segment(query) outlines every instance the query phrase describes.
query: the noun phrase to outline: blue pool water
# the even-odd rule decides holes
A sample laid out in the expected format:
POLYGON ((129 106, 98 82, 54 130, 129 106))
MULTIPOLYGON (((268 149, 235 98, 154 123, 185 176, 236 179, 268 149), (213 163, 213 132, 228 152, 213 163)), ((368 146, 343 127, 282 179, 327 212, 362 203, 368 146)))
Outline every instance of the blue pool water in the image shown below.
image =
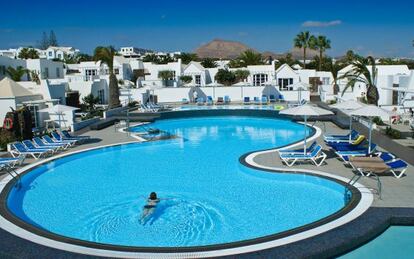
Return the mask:
POLYGON ((407 258, 413 258, 414 254, 414 226, 390 226, 386 231, 376 238, 368 243, 353 251, 341 257, 341 258, 345 259, 370 258, 397 258, 402 259, 407 258))
MULTIPOLYGON (((247 152, 286 145, 301 140, 304 135, 303 125, 282 119, 269 119, 250 117, 210 117, 204 118, 161 120, 150 126, 178 135, 175 139, 118 146, 90 151, 66 157, 39 167, 23 177, 23 188, 19 190, 13 189, 8 198, 8 206, 15 215, 36 226, 58 234, 84 240, 117 245, 166 247, 210 245, 256 238, 292 229, 318 220, 334 213, 343 208, 345 187, 332 181, 308 175, 271 173, 247 168, 239 163, 239 157, 247 152), (169 198, 161 201, 152 217, 144 224, 140 224, 140 215, 147 195, 155 190, 161 198, 169 198)), ((131 130, 140 131, 139 127, 131 130)))

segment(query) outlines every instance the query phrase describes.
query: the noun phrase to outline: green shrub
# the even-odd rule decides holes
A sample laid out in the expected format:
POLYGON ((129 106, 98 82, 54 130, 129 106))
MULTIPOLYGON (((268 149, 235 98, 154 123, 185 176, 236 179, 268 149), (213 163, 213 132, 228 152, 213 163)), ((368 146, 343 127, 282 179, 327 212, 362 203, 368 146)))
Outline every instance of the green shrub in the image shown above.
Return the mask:
POLYGON ((385 131, 386 135, 387 135, 394 139, 399 139, 401 138, 401 134, 400 131, 397 130, 390 127, 387 127, 385 131))
POLYGON ((374 121, 372 122, 379 126, 384 126, 385 124, 380 117, 374 117, 372 121, 374 121))
POLYGON ((8 144, 15 141, 16 140, 12 133, 7 130, 0 128, 0 150, 5 150, 7 148, 7 144, 8 144))

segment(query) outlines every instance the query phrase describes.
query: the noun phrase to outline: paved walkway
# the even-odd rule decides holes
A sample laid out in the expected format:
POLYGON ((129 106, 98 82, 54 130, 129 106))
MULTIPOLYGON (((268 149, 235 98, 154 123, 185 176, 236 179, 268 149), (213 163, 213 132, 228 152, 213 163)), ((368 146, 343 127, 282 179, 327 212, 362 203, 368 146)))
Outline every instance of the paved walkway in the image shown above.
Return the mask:
MULTIPOLYGON (((414 193, 414 168, 411 164, 404 177, 397 179, 391 175, 384 176, 380 177, 383 187, 381 201, 377 195, 375 196, 375 200, 373 204, 374 207, 414 207, 414 199, 412 198, 414 193)), ((309 169, 318 170, 348 178, 352 178, 354 174, 350 167, 345 166, 328 147, 324 144, 322 136, 318 138, 318 143, 322 144, 324 151, 328 156, 325 163, 319 167, 309 164, 299 164, 294 166, 294 168, 309 169)), ((279 168, 290 168, 284 165, 283 165, 276 151, 275 152, 259 155, 253 160, 257 163, 265 166, 279 168)), ((330 122, 326 122, 326 131, 330 134, 347 134, 348 131, 340 129, 330 122)), ((358 181, 368 187, 373 188, 377 188, 377 182, 373 179, 364 177, 358 181)), ((321 127, 320 123, 318 126, 321 127)))
MULTIPOLYGON (((380 178, 383 184, 383 196, 381 201, 376 195, 373 207, 414 207, 414 199, 412 199, 414 191, 414 169, 411 165, 405 177, 398 179, 391 176, 384 176, 380 178)), ((76 255, 62 251, 44 247, 21 239, 0 230, 0 245, 3 244, 3 248, 0 257, 11 258, 16 255, 22 258, 31 258, 31 254, 40 252, 44 258, 69 257, 75 256, 79 258, 91 258, 83 255, 76 255)), ((136 139, 124 133, 116 132, 113 126, 99 131, 90 131, 83 134, 93 137, 90 142, 73 148, 68 152, 84 149, 123 142, 137 141, 136 139)), ((298 165, 296 168, 300 168, 318 170, 350 178, 354 175, 351 169, 345 166, 331 153, 327 147, 323 145, 328 157, 325 164, 319 167, 307 164, 298 165)), ((265 166, 279 168, 288 168, 279 161, 276 151, 266 154, 260 155, 255 158, 255 162, 265 166)), ((308 248, 314 246, 311 251, 317 251, 316 247, 328 247, 325 245, 332 243, 332 235, 338 237, 338 232, 326 232, 328 233, 309 239, 312 246, 306 243, 304 246, 308 248)), ((349 225, 338 229, 348 233, 352 230, 351 236, 355 235, 355 229, 360 229, 367 225, 366 221, 373 217, 371 215, 354 221, 355 222, 361 222, 353 228, 349 225)), ((280 254, 280 248, 276 254, 270 250, 247 254, 245 258, 250 258, 254 256, 262 258, 271 255, 269 258, 280 254)), ((331 133, 347 133, 347 131, 340 129, 330 122, 326 122, 326 132, 331 133)), ((376 187, 376 182, 371 179, 363 178, 360 182, 368 187, 376 187)), ((332 254, 337 254, 336 246, 333 246, 332 254)), ((26 159, 27 163, 33 162, 33 159, 26 159)), ((321 136, 317 141, 323 144, 321 136)), ((291 254, 292 250, 287 248, 287 253, 291 254)), ((303 246, 297 251, 305 251, 303 246)), ((346 237, 345 232, 339 235, 346 237)), ((316 126, 323 127, 319 122, 316 126)))

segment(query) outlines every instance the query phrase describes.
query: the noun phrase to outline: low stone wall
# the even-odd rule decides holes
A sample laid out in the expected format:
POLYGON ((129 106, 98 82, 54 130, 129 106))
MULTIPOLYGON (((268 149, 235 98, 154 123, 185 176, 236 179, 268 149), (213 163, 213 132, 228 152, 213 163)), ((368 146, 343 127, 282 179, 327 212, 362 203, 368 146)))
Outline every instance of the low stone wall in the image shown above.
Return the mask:
POLYGON ((96 117, 91 119, 90 119, 75 123, 74 122, 71 126, 71 132, 74 132, 89 126, 99 121, 100 119, 100 117, 96 117))
POLYGON ((130 108, 127 106, 123 106, 125 107, 120 107, 108 110, 103 112, 103 118, 105 119, 118 115, 124 111, 128 110, 130 108))

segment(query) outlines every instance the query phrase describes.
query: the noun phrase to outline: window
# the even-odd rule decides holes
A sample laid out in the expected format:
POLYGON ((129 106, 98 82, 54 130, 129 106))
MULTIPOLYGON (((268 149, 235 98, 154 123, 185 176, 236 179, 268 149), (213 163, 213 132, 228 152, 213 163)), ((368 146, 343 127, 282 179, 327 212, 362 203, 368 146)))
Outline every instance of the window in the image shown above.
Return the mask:
POLYGON ((201 75, 195 75, 195 84, 197 85, 201 85, 201 75))
POLYGON ((0 74, 5 75, 6 73, 6 66, 0 66, 0 74))
POLYGON ((53 52, 51 51, 49 51, 48 54, 49 57, 52 57, 53 56, 53 52))
POLYGON ((44 79, 48 79, 49 77, 49 70, 46 66, 46 69, 45 67, 42 74, 42 78, 44 79))
POLYGON ((62 59, 62 55, 60 54, 58 54, 58 58, 61 59, 62 59))
POLYGON ((56 77, 59 78, 60 78, 60 69, 58 68, 56 68, 56 77))
POLYGON ((105 94, 104 90, 98 90, 98 94, 99 102, 100 104, 104 104, 105 102, 105 94))
POLYGON ((117 75, 119 75, 119 69, 117 67, 115 70, 114 68, 114 73, 117 75))
POLYGON ((328 77, 323 77, 322 80, 322 84, 325 85, 329 85, 330 83, 330 78, 328 77))
POLYGON ((266 74, 254 74, 253 77, 253 85, 255 86, 259 86, 268 81, 268 75, 266 74))
POLYGON ((288 86, 293 84, 293 78, 279 78, 278 81, 279 89, 282 90, 288 91, 293 90, 292 87, 288 87, 288 86))

